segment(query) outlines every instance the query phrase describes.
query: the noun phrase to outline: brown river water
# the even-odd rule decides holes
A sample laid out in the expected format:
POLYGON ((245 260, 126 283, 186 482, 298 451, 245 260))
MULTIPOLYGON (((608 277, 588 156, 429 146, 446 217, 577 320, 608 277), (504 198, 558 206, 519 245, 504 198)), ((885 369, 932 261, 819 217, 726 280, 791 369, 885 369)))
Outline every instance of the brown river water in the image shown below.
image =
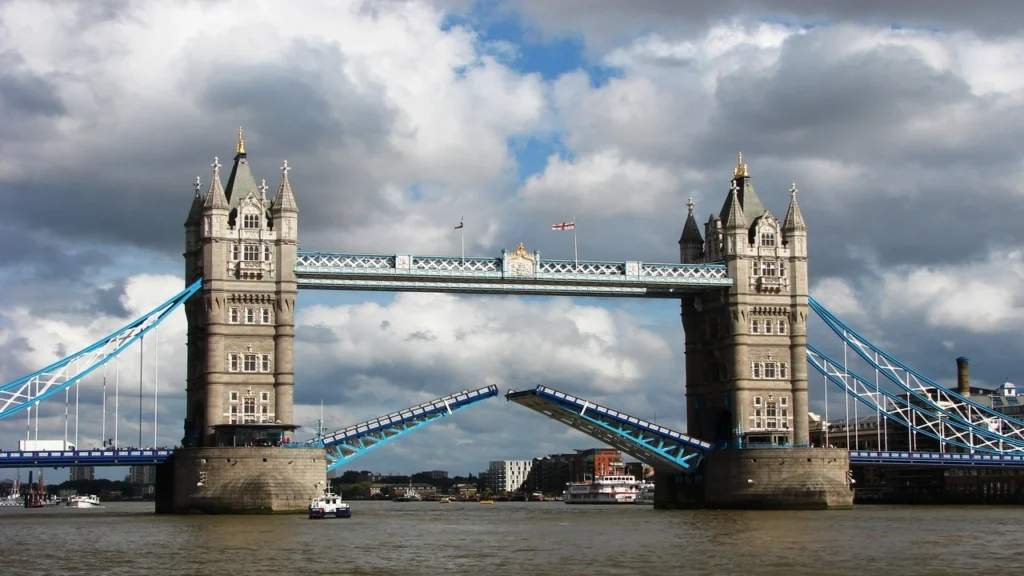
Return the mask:
POLYGON ((850 512, 654 511, 650 506, 571 506, 560 503, 406 503, 353 501, 353 518, 310 520, 303 516, 157 516, 151 503, 108 503, 96 510, 0 508, 0 574, 204 574, 253 576, 266 574, 443 575, 676 575, 695 574, 864 575, 1024 574, 1022 554, 1024 509, 1013 507, 917 507, 859 506, 850 512))

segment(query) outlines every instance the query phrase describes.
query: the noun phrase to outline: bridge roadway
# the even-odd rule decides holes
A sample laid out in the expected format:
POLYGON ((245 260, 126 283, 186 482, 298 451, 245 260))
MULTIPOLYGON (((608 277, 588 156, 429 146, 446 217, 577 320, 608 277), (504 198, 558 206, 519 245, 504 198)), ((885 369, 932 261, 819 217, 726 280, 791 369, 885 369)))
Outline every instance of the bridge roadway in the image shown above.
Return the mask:
POLYGON ((499 258, 418 256, 414 255, 371 255, 299 252, 295 269, 298 286, 305 289, 373 291, 620 297, 678 298, 685 293, 732 286, 725 264, 695 264, 649 263, 640 261, 604 262, 560 260, 542 260, 538 252, 527 252, 521 244, 515 252, 504 251, 499 258))

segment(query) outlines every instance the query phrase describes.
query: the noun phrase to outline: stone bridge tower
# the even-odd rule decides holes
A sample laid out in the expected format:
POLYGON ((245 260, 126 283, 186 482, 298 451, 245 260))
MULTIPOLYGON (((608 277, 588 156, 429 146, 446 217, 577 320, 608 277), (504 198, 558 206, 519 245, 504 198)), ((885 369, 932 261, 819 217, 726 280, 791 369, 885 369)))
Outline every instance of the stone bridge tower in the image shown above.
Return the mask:
POLYGON ((724 261, 735 284, 730 289, 687 297, 682 301, 682 316, 686 342, 687 421, 690 434, 730 447, 761 444, 808 445, 806 349, 806 321, 808 309, 807 230, 797 201, 795 184, 790 191, 790 203, 782 224, 762 204, 752 185, 750 174, 740 155, 726 200, 718 215, 712 215, 705 225, 704 242, 694 218, 692 202, 680 242, 680 258, 683 263, 724 261))
POLYGON ((186 221, 185 275, 187 284, 203 277, 203 289, 185 304, 188 325, 186 395, 187 401, 182 448, 176 450, 170 460, 157 468, 157 512, 266 513, 305 510, 312 498, 326 487, 326 454, 322 447, 296 447, 286 442, 296 429, 293 416, 293 359, 294 319, 297 291, 294 269, 297 258, 297 206, 288 178, 287 160, 276 194, 271 200, 264 180, 258 186, 250 168, 240 127, 236 151, 226 187, 222 185, 219 162, 214 158, 212 181, 204 197, 197 178, 192 206, 186 221))
POLYGON ((266 181, 257 184, 250 169, 240 127, 236 151, 226 188, 221 184, 220 165, 214 158, 212 181, 204 199, 200 197, 198 177, 192 208, 186 223, 186 283, 203 276, 205 286, 187 305, 188 335, 187 408, 183 446, 231 445, 223 438, 218 442, 215 431, 221 429, 232 435, 230 425, 260 425, 255 430, 275 428, 285 432, 293 428, 293 358, 294 312, 297 290, 294 270, 297 254, 297 221, 298 209, 289 183, 287 160, 282 167, 282 179, 273 200, 268 199, 266 181))
POLYGON ((779 508, 851 508, 853 496, 847 476, 849 463, 847 451, 809 448, 806 344, 808 305, 807 229, 796 199, 796 186, 791 187, 788 211, 781 224, 762 204, 753 187, 748 170, 740 154, 724 206, 705 223, 703 237, 694 216, 692 200, 679 244, 681 263, 724 262, 734 283, 731 288, 704 292, 682 298, 681 313, 685 335, 687 423, 689 434, 714 443, 717 449, 706 452, 696 475, 656 474, 655 507, 779 508))

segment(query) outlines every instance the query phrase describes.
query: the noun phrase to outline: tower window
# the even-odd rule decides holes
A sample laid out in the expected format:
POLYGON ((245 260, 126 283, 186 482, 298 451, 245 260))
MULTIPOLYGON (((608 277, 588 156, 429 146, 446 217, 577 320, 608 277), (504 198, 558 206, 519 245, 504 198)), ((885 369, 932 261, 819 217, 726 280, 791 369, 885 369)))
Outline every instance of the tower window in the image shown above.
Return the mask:
MULTIPOLYGON (((261 372, 270 372, 270 366, 271 362, 270 355, 265 354, 261 356, 261 372)), ((267 392, 263 394, 268 394, 267 392)))
MULTIPOLYGON (((781 396, 779 400, 780 406, 784 407, 788 406, 788 397, 784 396, 781 396)), ((785 363, 781 365, 785 366, 785 363)), ((785 416, 785 411, 783 415, 785 416)))
POLYGON ((238 308, 234 307, 229 309, 229 323, 235 324, 239 323, 240 316, 238 308))
POLYGON ((760 321, 756 319, 752 319, 754 320, 751 320, 751 333, 754 334, 759 334, 760 332, 760 321))
POLYGON ((229 424, 238 424, 238 405, 233 405, 235 406, 230 406, 229 413, 229 424))
POLYGON ((773 324, 772 320, 765 320, 764 323, 764 334, 769 335, 773 334, 773 324))
MULTIPOLYGON (((783 362, 779 364, 779 379, 788 379, 788 368, 787 363, 783 362)), ((781 400, 782 405, 785 406, 786 404, 786 399, 784 396, 781 400)))
POLYGON ((255 310, 251 308, 247 308, 245 312, 245 321, 247 324, 251 324, 255 323, 255 310))
POLYGON ((229 355, 229 372, 239 372, 239 358, 238 354, 233 353, 229 355))
POLYGON ((246 354, 244 357, 244 372, 257 372, 257 355, 253 354, 246 354))
POLYGON ((232 244, 231 247, 231 260, 236 262, 239 258, 239 245, 237 244, 232 244))
POLYGON ((243 228, 249 229, 260 228, 259 219, 259 215, 250 213, 248 213, 243 215, 243 228))
POLYGON ((779 273, 777 274, 781 277, 785 277, 785 262, 783 261, 779 261, 778 266, 779 273))
POLYGON ((777 270, 775 262, 763 262, 761 276, 768 276, 772 277, 776 276, 776 270, 777 270))
POLYGON ((269 402, 270 398, 269 392, 265 391, 261 391, 260 394, 260 402, 265 402, 263 403, 269 402))
POLYGON ((776 246, 776 238, 775 234, 771 233, 762 233, 760 236, 760 246, 776 246))
POLYGON ((772 362, 767 362, 769 363, 764 363, 764 378, 769 379, 776 379, 776 363, 772 362))
POLYGON ((271 319, 270 310, 267 308, 262 308, 261 311, 261 323, 266 324, 271 324, 271 319))
POLYGON ((761 377, 762 367, 761 363, 755 362, 752 365, 752 377, 755 379, 760 379, 761 377))
POLYGON ((263 260, 268 262, 271 261, 271 248, 269 245, 265 245, 267 246, 264 246, 264 256, 263 260))
POLYGON ((760 396, 755 396, 753 399, 753 403, 755 407, 759 407, 763 405, 763 398, 760 396))
POLYGON ((229 393, 229 401, 232 402, 238 402, 238 392, 236 391, 232 391, 230 392, 229 393))
POLYGON ((243 248, 243 255, 245 261, 258 261, 260 253, 259 250, 259 246, 254 244, 245 244, 243 248))
POLYGON ((777 333, 781 335, 785 335, 787 330, 786 326, 786 322, 783 320, 779 320, 777 326, 778 328, 777 333))

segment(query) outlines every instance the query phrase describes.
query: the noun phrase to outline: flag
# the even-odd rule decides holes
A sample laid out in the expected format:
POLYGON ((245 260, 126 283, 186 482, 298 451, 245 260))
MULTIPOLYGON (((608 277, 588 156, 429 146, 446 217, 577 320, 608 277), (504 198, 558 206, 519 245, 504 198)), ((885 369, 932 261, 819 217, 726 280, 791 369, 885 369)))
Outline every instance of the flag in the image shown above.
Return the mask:
POLYGON ((463 218, 460 218, 460 224, 454 227, 455 230, 463 229, 464 225, 463 218))
POLYGON ((564 222, 552 225, 552 230, 558 231, 573 230, 575 229, 575 222, 564 222))

